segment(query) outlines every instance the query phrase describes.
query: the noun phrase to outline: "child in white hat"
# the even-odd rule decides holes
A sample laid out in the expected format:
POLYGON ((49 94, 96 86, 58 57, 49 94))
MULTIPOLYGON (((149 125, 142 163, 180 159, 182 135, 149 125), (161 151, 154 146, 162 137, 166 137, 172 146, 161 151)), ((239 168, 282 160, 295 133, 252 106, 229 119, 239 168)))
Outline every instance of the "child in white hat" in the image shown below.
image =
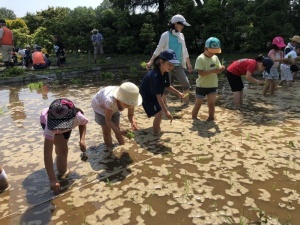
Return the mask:
POLYGON ((113 131, 117 140, 120 145, 124 145, 125 143, 124 136, 127 136, 127 130, 121 130, 120 125, 120 116, 122 111, 126 108, 128 109, 128 118, 131 124, 132 131, 138 130, 137 124, 134 117, 134 108, 142 103, 142 98, 139 92, 139 88, 134 84, 130 82, 126 82, 119 86, 108 86, 102 89, 93 97, 91 105, 94 111, 95 115, 95 120, 97 124, 101 125, 103 134, 104 142, 107 148, 112 148, 113 146, 111 131, 113 131))

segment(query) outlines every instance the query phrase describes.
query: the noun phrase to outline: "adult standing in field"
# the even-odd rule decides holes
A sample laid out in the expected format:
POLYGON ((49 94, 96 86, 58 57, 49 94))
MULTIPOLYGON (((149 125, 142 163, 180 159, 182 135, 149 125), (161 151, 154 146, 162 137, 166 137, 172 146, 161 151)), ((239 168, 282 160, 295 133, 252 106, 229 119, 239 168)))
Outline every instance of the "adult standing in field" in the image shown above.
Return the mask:
POLYGON ((243 93, 244 85, 241 76, 245 75, 246 79, 251 82, 257 84, 263 84, 265 80, 259 80, 255 79, 252 75, 255 71, 259 71, 261 72, 265 71, 269 73, 274 63, 272 59, 262 56, 264 55, 260 55, 255 59, 251 59, 247 58, 241 59, 235 61, 229 65, 225 72, 232 91, 233 92, 234 104, 236 108, 240 107, 243 103, 243 93))
POLYGON ((104 53, 103 48, 103 41, 104 39, 102 35, 97 29, 93 29, 91 33, 92 33, 91 40, 93 44, 94 48, 94 63, 98 62, 97 61, 97 57, 99 57, 101 60, 101 55, 104 53))
POLYGON ((57 66, 59 67, 63 67, 65 65, 66 61, 66 54, 64 44, 63 44, 60 36, 59 35, 55 35, 53 36, 54 44, 54 48, 56 55, 57 60, 56 63, 57 61, 57 66))
POLYGON ((5 20, 1 19, 0 20, 0 51, 2 55, 2 59, 6 68, 8 68, 12 66, 11 59, 11 53, 13 52, 14 38, 12 31, 8 28, 7 29, 5 20))
MULTIPOLYGON (((180 64, 174 66, 173 70, 169 72, 170 80, 172 76, 175 76, 181 85, 183 89, 184 96, 183 100, 184 106, 188 106, 189 100, 189 92, 190 84, 186 74, 183 68, 188 68, 188 72, 191 73, 192 71, 192 67, 186 45, 184 36, 182 32, 184 26, 191 26, 182 15, 177 14, 173 16, 168 25, 169 30, 163 33, 160 38, 158 45, 146 67, 149 69, 153 63, 155 58, 163 51, 168 49, 172 49, 175 53, 178 60, 180 64)), ((163 100, 166 104, 166 98, 168 91, 166 88, 163 96, 163 100)))

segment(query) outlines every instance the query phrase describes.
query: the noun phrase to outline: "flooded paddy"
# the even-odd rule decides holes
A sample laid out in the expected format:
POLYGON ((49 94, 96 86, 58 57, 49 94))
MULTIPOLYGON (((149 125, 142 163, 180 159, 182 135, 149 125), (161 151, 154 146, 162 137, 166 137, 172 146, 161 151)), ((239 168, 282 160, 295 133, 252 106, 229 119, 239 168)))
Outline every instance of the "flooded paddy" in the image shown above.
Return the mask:
MULTIPOLYGON (((31 90, 26 86, 0 86, 0 162, 8 175, 10 186, 8 190, 0 194, 0 224, 42 224, 146 224, 178 224, 182 225, 199 224, 300 224, 300 96, 299 81, 296 82, 293 89, 279 88, 275 97, 262 97, 262 86, 248 85, 245 91, 245 107, 238 111, 224 108, 233 100, 226 81, 221 83, 216 106, 216 121, 205 122, 208 114, 207 104, 201 107, 199 122, 191 119, 192 101, 189 108, 180 108, 181 101, 170 95, 169 107, 175 114, 175 120, 171 123, 165 119, 162 123, 162 136, 153 136, 151 128, 153 119, 148 119, 141 106, 136 108, 136 118, 139 128, 134 139, 126 140, 125 146, 115 146, 112 157, 104 159, 101 128, 94 120, 94 114, 90 106, 92 96, 104 85, 99 80, 90 78, 83 82, 76 80, 67 84, 65 82, 47 81, 39 90, 31 90), (43 161, 43 136, 39 121, 40 112, 57 97, 66 97, 74 101, 76 105, 82 109, 89 120, 86 137, 88 162, 81 161, 78 144, 79 136, 77 129, 73 131, 69 143, 68 166, 71 172, 69 180, 64 182, 62 193, 55 197, 50 190, 48 180, 43 161)), ((121 127, 131 129, 124 111, 121 120, 121 127)))

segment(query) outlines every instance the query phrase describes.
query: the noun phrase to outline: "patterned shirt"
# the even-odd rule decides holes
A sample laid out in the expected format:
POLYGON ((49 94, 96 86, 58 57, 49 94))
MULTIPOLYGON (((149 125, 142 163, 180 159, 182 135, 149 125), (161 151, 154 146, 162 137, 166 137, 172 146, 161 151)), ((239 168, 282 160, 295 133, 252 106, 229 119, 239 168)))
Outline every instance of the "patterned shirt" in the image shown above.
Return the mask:
POLYGON ((47 126, 47 124, 48 112, 49 108, 45 108, 42 112, 40 118, 40 123, 46 125, 43 133, 45 138, 50 140, 54 141, 54 138, 55 134, 61 134, 69 131, 80 125, 85 125, 89 122, 87 118, 80 112, 77 113, 74 122, 73 127, 72 129, 58 130, 49 130, 47 126))

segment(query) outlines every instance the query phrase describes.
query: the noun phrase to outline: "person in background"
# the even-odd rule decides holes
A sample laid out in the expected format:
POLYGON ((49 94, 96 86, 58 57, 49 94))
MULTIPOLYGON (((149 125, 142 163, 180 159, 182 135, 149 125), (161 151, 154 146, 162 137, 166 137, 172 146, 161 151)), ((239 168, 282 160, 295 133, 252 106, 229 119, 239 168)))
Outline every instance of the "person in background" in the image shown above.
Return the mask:
MULTIPOLYGON (((183 106, 188 106, 189 102, 189 92, 190 84, 187 76, 183 68, 188 68, 188 72, 191 73, 192 71, 192 66, 190 62, 189 56, 186 45, 184 36, 182 31, 185 26, 190 26, 190 24, 186 22, 186 19, 181 15, 178 14, 173 16, 168 25, 169 26, 169 30, 163 33, 160 38, 159 42, 156 49, 153 54, 146 67, 149 69, 153 63, 155 58, 163 51, 168 49, 172 49, 175 53, 178 60, 181 64, 176 64, 172 70, 169 74, 171 81, 171 76, 175 76, 181 85, 183 89, 184 96, 183 102, 183 106)), ((166 105, 166 98, 168 91, 166 88, 164 94, 163 99, 166 105)))
POLYGON ((161 131, 161 125, 163 114, 172 121, 173 117, 171 113, 168 110, 162 97, 164 92, 165 88, 167 89, 181 98, 183 98, 183 94, 170 85, 170 81, 169 72, 173 70, 175 65, 180 63, 177 59, 175 52, 171 48, 161 52, 153 61, 153 69, 148 72, 143 78, 140 87, 140 92, 143 99, 142 105, 146 113, 149 118, 154 116, 153 125, 153 131, 155 135, 159 134, 161 131))
POLYGON ((192 119, 198 119, 198 113, 205 97, 207 97, 207 101, 209 112, 208 116, 207 121, 211 121, 215 119, 215 101, 217 93, 218 81, 218 74, 224 71, 225 67, 220 63, 219 58, 215 55, 221 53, 221 44, 218 38, 214 37, 211 37, 206 40, 205 44, 204 53, 198 56, 195 64, 195 68, 198 72, 198 77, 196 81, 196 100, 195 105, 192 111, 192 119))
POLYGON ((290 41, 286 46, 284 50, 284 56, 288 54, 290 51, 295 50, 296 45, 299 44, 300 44, 300 36, 296 35, 289 39, 290 41))
POLYGON ((285 80, 286 81, 288 86, 291 87, 293 86, 293 77, 298 73, 299 69, 297 65, 296 66, 296 61, 300 60, 299 59, 298 55, 300 54, 300 44, 298 44, 295 46, 295 50, 293 50, 288 53, 283 57, 289 61, 287 62, 285 62, 280 65, 281 71, 281 80, 278 85, 282 84, 285 80))
POLYGON ((276 85, 276 80, 280 79, 279 78, 279 74, 278 71, 279 61, 277 60, 280 60, 285 57, 284 56, 283 49, 286 45, 282 37, 278 36, 279 37, 275 37, 272 41, 272 49, 269 51, 268 56, 270 58, 275 62, 270 70, 270 73, 268 73, 265 71, 264 70, 263 76, 265 80, 266 84, 263 91, 263 96, 266 96, 267 92, 270 91, 270 96, 273 96, 275 91, 276 85))
POLYGON ((7 176, 4 169, 0 166, 0 193, 6 190, 9 186, 7 176))
POLYGON ((94 29, 90 32, 92 33, 91 40, 94 47, 94 63, 98 62, 97 61, 97 57, 101 59, 101 55, 104 53, 103 48, 103 41, 104 39, 102 35, 97 29, 94 29))
POLYGON ((124 136, 128 137, 128 129, 121 129, 120 124, 120 117, 121 113, 124 109, 128 109, 128 119, 131 125, 131 129, 135 132, 138 128, 134 115, 135 107, 142 103, 142 98, 136 85, 130 82, 126 82, 118 86, 108 86, 101 89, 98 93, 93 96, 91 105, 94 111, 95 115, 95 122, 101 126, 105 145, 106 145, 106 150, 110 151, 114 147, 111 134, 112 130, 113 131, 117 140, 120 145, 124 145, 125 143, 124 136))
POLYGON ((66 63, 66 54, 65 47, 60 36, 58 35, 54 35, 53 38, 54 44, 54 48, 56 55, 56 63, 58 67, 64 67, 64 66, 66 63))
POLYGON ((17 52, 12 52, 12 57, 13 65, 16 66, 18 65, 18 59, 16 53, 17 52))
POLYGON ((40 116, 40 122, 42 127, 44 131, 44 161, 46 170, 49 178, 50 184, 50 189, 54 191, 57 195, 60 191, 60 185, 59 181, 66 179, 69 173, 67 166, 67 159, 69 147, 68 146, 68 141, 70 137, 72 131, 75 127, 79 126, 79 137, 80 135, 79 144, 80 150, 85 153, 86 149, 85 139, 86 129, 86 124, 88 123, 88 119, 83 115, 83 111, 75 106, 71 100, 64 98, 54 100, 50 105, 49 108, 45 108, 42 112, 40 116), (53 159, 52 155, 53 151, 53 146, 55 146, 55 152, 57 156, 56 161, 57 174, 55 175, 53 164, 53 159))
POLYGON ((235 108, 239 108, 243 103, 243 93, 244 85, 241 76, 245 76, 248 81, 257 84, 263 84, 265 80, 258 80, 253 77, 252 74, 256 71, 262 72, 265 71, 269 73, 274 63, 272 59, 262 56, 264 55, 259 55, 256 59, 252 59, 246 58, 237 60, 231 63, 227 68, 225 72, 228 81, 230 86, 233 93, 234 104, 235 108))
POLYGON ((33 67, 35 69, 46 69, 51 65, 51 61, 47 58, 46 57, 41 51, 42 47, 39 46, 38 45, 32 55, 33 67))
POLYGON ((14 65, 11 61, 11 54, 13 51, 14 41, 14 37, 12 32, 8 27, 7 29, 5 20, 1 19, 0 20, 0 51, 2 55, 2 61, 3 61, 6 68, 8 68, 14 66, 14 65))
POLYGON ((32 67, 33 62, 32 59, 32 54, 31 50, 30 45, 26 45, 25 54, 25 60, 24 58, 25 62, 25 66, 27 69, 31 69, 32 67))

